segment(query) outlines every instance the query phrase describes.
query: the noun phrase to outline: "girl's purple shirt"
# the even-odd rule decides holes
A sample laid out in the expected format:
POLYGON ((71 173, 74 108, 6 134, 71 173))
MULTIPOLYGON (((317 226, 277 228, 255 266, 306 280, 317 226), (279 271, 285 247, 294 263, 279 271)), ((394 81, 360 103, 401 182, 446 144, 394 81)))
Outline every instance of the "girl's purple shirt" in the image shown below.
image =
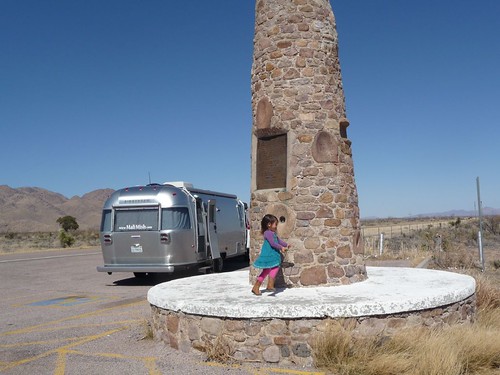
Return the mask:
POLYGON ((283 241, 276 236, 277 240, 277 243, 275 240, 275 232, 274 232, 270 230, 266 230, 264 233, 264 237, 275 250, 281 251, 283 246, 284 247, 288 247, 287 243, 283 241))

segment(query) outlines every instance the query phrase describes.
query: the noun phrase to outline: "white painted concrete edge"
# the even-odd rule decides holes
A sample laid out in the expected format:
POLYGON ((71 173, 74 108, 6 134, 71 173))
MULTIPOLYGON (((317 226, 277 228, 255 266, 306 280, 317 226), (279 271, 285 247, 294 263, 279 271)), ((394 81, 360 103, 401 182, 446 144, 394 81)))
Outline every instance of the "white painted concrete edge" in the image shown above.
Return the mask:
POLYGON ((461 301, 474 294, 476 285, 473 277, 450 272, 415 268, 367 267, 368 277, 366 281, 344 286, 296 288, 285 288, 258 296, 252 295, 248 270, 225 273, 203 275, 175 280, 156 285, 149 290, 147 296, 149 303, 163 309, 190 314, 205 316, 236 318, 315 318, 331 317, 333 318, 384 315, 434 308, 461 301))

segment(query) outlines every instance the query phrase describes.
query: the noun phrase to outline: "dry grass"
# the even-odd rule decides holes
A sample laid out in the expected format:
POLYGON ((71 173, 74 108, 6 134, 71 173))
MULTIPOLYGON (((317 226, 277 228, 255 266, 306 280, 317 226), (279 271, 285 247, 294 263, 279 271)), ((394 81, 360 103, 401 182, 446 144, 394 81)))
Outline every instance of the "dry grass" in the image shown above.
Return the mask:
POLYGON ((468 250, 462 244, 457 244, 453 250, 440 251, 434 253, 433 258, 434 263, 438 268, 445 269, 474 269, 478 264, 477 255, 468 250))
POLYGON ((214 339, 207 336, 204 337, 203 340, 205 344, 204 349, 207 357, 207 361, 222 363, 228 363, 232 361, 233 357, 234 351, 226 339, 221 335, 214 339))
MULTIPOLYGON (((61 244, 59 236, 59 232, 10 232, 6 233, 0 233, 0 254, 5 254, 26 251, 37 251, 51 249, 59 249, 63 247, 61 244)), ((99 237, 99 233, 96 231, 84 230, 71 231, 71 236, 74 237, 75 241, 71 247, 76 248, 100 246, 99 237)))
POLYGON ((484 273, 478 270, 478 253, 474 242, 473 229, 468 225, 461 227, 453 227, 446 231, 440 231, 443 237, 443 245, 442 250, 433 249, 436 230, 429 229, 389 241, 389 250, 376 259, 419 259, 424 256, 433 256, 433 267, 469 274, 476 279, 477 320, 472 324, 464 324, 438 329, 423 328, 403 330, 390 337, 359 337, 353 331, 352 327, 344 327, 341 323, 333 324, 326 333, 316 339, 314 347, 314 356, 316 365, 332 373, 342 375, 471 375, 500 374, 500 272, 495 265, 495 256, 498 257, 499 239, 498 235, 487 234, 486 258, 491 260, 484 273))
MULTIPOLYGON (((458 219, 454 220, 448 219, 450 222, 438 221, 434 219, 416 224, 411 220, 406 221, 402 220, 396 225, 390 228, 407 228, 407 230, 397 229, 388 230, 383 221, 378 222, 362 222, 363 234, 369 248, 375 245, 376 249, 369 249, 375 252, 378 248, 378 233, 384 233, 384 248, 389 252, 397 252, 403 250, 419 248, 423 250, 432 251, 436 249, 436 241, 439 236, 441 238, 443 250, 450 250, 459 243, 467 247, 473 246, 477 246, 477 236, 479 228, 478 220, 474 218, 467 219, 458 219)), ((486 224, 492 222, 496 223, 496 216, 484 218, 483 231, 483 240, 486 246, 493 245, 498 245, 500 233, 500 229, 496 229, 500 224, 486 224)), ((500 216, 498 220, 500 223, 500 216)))
POLYGON ((475 275, 477 283, 477 292, 478 320, 472 324, 456 325, 439 329, 419 328, 403 330, 390 337, 358 337, 351 327, 345 328, 341 322, 331 324, 326 333, 317 338, 314 347, 315 365, 338 375, 481 375, 500 373, 500 289, 485 276, 479 273, 475 275))
POLYGON ((142 323, 143 327, 142 325, 143 337, 142 335, 141 340, 153 340, 154 338, 154 332, 152 327, 152 323, 149 320, 145 319, 144 319, 142 323))
MULTIPOLYGON (((490 374, 496 370, 500 370, 500 332, 498 324, 494 327, 488 324, 477 323, 473 325, 454 326, 439 330, 421 329, 404 330, 393 336, 384 340, 375 337, 359 339, 351 333, 340 328, 332 329, 315 343, 315 365, 341 375, 435 375, 490 374)), ((497 324, 500 318, 498 313, 490 312, 488 322, 497 324)))
POLYGON ((478 310, 482 312, 495 311, 500 310, 500 286, 493 278, 478 271, 469 272, 469 274, 475 278, 476 282, 476 301, 478 310))
MULTIPOLYGON (((402 234, 384 238, 383 254, 379 255, 379 240, 378 236, 365 238, 365 251, 367 262, 389 260, 402 260, 414 267, 425 258, 433 260, 427 267, 462 272, 481 268, 478 247, 478 239, 479 221, 475 218, 461 219, 457 218, 452 221, 450 217, 448 224, 442 221, 438 225, 431 226, 432 220, 427 225, 423 222, 419 224, 421 229, 417 229, 402 234)), ((492 277, 500 286, 500 216, 484 217, 483 230, 483 244, 485 264, 484 273, 492 277)), ((409 225, 413 228, 417 227, 412 220, 406 222, 402 219, 390 223, 394 226, 399 225, 403 227, 409 225)), ((387 221, 367 223, 371 226, 379 225, 382 229, 387 221)), ((393 230, 393 234, 398 232, 393 230)))

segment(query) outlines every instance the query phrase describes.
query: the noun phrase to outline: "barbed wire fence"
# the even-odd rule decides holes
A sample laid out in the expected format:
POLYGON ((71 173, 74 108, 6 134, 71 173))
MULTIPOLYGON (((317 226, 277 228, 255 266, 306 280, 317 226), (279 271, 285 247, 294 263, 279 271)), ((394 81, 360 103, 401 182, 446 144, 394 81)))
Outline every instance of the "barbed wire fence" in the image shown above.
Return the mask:
MULTIPOLYGON (((362 227, 362 232, 364 243, 365 255, 379 256, 388 251, 395 252, 402 252, 414 250, 417 247, 408 240, 416 232, 433 228, 437 229, 449 226, 449 221, 440 221, 438 222, 412 223, 397 225, 375 226, 370 226, 362 227)), ((440 237, 436 236, 432 241, 434 248, 440 249, 441 244, 440 237)))

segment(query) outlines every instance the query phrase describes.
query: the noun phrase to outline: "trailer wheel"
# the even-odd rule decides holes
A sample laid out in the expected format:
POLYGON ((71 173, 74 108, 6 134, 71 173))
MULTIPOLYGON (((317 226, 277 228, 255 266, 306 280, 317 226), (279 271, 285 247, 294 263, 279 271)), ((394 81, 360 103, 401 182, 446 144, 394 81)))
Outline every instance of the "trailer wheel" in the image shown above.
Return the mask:
POLYGON ((214 260, 213 263, 213 270, 215 273, 219 273, 222 272, 224 264, 223 259, 222 257, 219 258, 214 260))

